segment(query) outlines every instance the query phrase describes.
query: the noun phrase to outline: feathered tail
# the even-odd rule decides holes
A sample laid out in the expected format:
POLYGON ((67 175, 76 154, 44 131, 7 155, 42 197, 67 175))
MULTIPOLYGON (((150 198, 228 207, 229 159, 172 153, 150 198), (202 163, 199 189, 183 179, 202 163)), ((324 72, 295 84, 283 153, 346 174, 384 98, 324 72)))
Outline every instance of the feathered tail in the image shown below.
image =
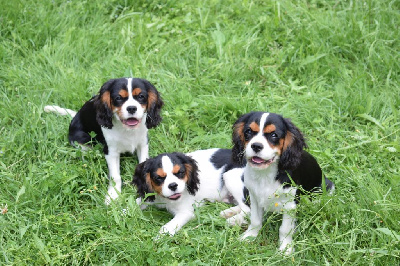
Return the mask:
POLYGON ((56 113, 62 115, 69 115, 73 118, 76 114, 77 112, 70 109, 68 109, 53 105, 48 105, 44 107, 44 111, 47 112, 51 112, 56 113))

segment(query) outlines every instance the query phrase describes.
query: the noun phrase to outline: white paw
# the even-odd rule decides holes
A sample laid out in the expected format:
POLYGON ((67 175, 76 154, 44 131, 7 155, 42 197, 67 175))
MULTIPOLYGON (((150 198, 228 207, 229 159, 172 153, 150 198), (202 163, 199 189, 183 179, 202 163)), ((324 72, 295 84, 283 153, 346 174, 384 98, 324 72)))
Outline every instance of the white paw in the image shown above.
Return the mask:
POLYGON ((291 242, 287 241, 284 241, 280 246, 279 250, 285 255, 290 255, 295 251, 293 245, 292 247, 291 242))
POLYGON ((238 214, 233 216, 227 219, 227 223, 231 226, 241 226, 243 224, 247 224, 247 222, 245 218, 245 214, 241 213, 238 214))
POLYGON ((140 197, 136 199, 136 204, 139 206, 143 205, 142 204, 142 200, 140 197))
POLYGON ((149 205, 149 203, 147 202, 145 202, 141 199, 143 198, 137 198, 136 201, 137 204, 141 210, 142 210, 146 209, 149 205))
POLYGON ((220 216, 223 218, 227 219, 237 214, 241 211, 239 206, 235 206, 230 208, 229 208, 220 212, 220 216))
POLYGON ((163 226, 162 226, 159 232, 160 235, 167 235, 172 236, 177 232, 176 227, 169 226, 168 224, 163 226))
POLYGON ((110 204, 112 200, 114 200, 118 198, 119 194, 115 188, 113 187, 109 187, 105 200, 105 204, 108 205, 110 204))
POLYGON ((257 238, 258 232, 258 230, 252 229, 249 228, 240 238, 241 241, 246 241, 253 240, 256 236, 257 238))

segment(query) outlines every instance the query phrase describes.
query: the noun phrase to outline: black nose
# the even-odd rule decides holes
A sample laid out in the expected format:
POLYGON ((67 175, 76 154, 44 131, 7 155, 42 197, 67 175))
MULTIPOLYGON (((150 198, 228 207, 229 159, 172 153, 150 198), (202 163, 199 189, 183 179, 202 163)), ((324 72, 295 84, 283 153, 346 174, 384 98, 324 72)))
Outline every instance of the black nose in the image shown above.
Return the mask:
POLYGON ((126 108, 129 114, 133 114, 137 111, 137 107, 135 106, 129 106, 126 108))
POLYGON ((175 191, 177 189, 178 185, 178 184, 174 182, 174 183, 169 184, 168 187, 170 190, 175 191))
POLYGON ((258 152, 262 150, 263 149, 263 145, 260 143, 253 143, 251 146, 252 149, 256 152, 258 152))

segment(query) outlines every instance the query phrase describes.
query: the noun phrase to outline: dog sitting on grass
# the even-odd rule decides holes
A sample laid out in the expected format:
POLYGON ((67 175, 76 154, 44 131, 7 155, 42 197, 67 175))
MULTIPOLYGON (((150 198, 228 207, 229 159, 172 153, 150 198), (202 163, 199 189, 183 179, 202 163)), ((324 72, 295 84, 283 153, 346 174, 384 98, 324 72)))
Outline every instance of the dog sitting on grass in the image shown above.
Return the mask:
POLYGON ((148 152, 148 129, 155 127, 161 122, 161 117, 160 113, 163 103, 159 93, 153 85, 148 81, 144 79, 134 78, 119 78, 117 79, 112 79, 103 84, 98 94, 85 103, 81 109, 77 112, 57 106, 46 106, 44 110, 47 112, 55 112, 62 115, 69 115, 73 117, 69 129, 69 141, 74 146, 80 145, 85 147, 94 141, 103 144, 103 149, 108 166, 110 182, 105 202, 109 204, 111 200, 116 199, 121 191, 122 181, 120 174, 120 154, 127 152, 133 153, 136 151, 139 162, 143 162, 149 157, 148 152), (96 133, 92 139, 91 132, 96 133))
POLYGON ((283 213, 282 224, 279 230, 280 250, 288 254, 292 253, 294 249, 291 245, 296 219, 294 214, 300 194, 315 191, 321 189, 324 183, 327 190, 334 190, 334 184, 328 179, 323 176, 321 169, 314 157, 305 150, 306 144, 302 133, 291 121, 277 114, 262 112, 252 112, 242 116, 234 123, 232 137, 234 146, 232 157, 235 164, 245 164, 244 175, 244 184, 250 193, 251 224, 241 238, 256 237, 262 227, 263 215, 267 211, 279 212, 283 213))

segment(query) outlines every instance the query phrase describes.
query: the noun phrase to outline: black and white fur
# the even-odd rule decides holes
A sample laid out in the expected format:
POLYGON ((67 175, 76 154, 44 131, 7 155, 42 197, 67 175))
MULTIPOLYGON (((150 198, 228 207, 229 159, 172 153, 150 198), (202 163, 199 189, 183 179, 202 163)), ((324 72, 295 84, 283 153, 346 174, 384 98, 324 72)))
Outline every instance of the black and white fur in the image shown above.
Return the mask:
POLYGON ((132 183, 136 185, 138 194, 141 197, 136 200, 143 210, 148 205, 141 200, 149 193, 156 193, 156 195, 149 196, 146 200, 158 207, 165 208, 175 217, 160 229, 160 234, 165 234, 174 235, 183 226, 189 221, 195 217, 194 212, 194 206, 200 206, 204 200, 212 201, 232 201, 237 204, 236 208, 223 213, 225 217, 229 217, 231 223, 239 224, 243 222, 246 215, 250 211, 245 199, 246 193, 242 180, 243 168, 239 165, 232 164, 231 159, 232 154, 231 150, 221 149, 216 149, 201 150, 186 154, 180 153, 171 153, 161 154, 142 163, 137 165, 132 183))
MULTIPOLYGON (((251 205, 250 225, 241 238, 256 237, 262 227, 263 213, 270 211, 283 213, 282 222, 279 230, 280 250, 288 254, 293 253, 292 238, 295 228, 295 213, 298 197, 303 192, 308 192, 320 189, 324 178, 320 167, 314 157, 304 150, 306 143, 300 130, 289 120, 277 114, 261 112, 251 112, 240 117, 233 126, 233 160, 237 163, 246 163, 244 174, 244 183, 249 192, 251 205)), ((325 178, 326 189, 334 189, 333 183, 325 178)))
POLYGON ((71 144, 75 146, 77 144, 85 148, 93 142, 99 142, 105 145, 103 149, 108 166, 110 182, 106 199, 106 204, 109 204, 112 199, 116 199, 121 191, 122 181, 120 174, 120 154, 127 152, 133 153, 136 151, 138 157, 139 163, 145 161, 148 157, 148 129, 152 128, 158 125, 161 121, 160 111, 163 105, 163 102, 156 88, 148 81, 144 79, 134 78, 120 78, 116 79, 112 79, 103 84, 98 94, 85 103, 81 109, 77 112, 56 106, 46 106, 44 111, 51 112, 55 112, 64 115, 69 115, 73 117, 69 129, 69 140, 71 144), (96 133, 92 139, 91 132, 96 133))

